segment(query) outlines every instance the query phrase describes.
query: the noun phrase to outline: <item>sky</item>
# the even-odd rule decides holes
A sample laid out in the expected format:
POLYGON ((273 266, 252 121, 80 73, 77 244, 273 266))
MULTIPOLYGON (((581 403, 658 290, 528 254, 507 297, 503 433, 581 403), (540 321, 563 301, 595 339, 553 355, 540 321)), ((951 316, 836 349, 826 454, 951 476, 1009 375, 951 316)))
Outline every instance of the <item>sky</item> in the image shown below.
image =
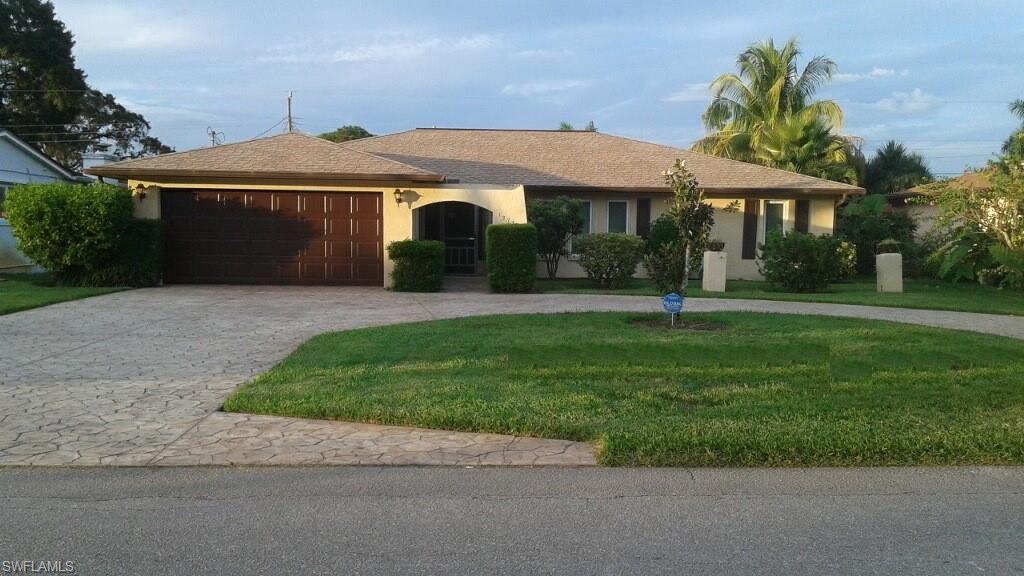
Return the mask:
POLYGON ((845 111, 844 133, 862 138, 867 155, 891 138, 922 154, 933 172, 948 176, 985 163, 1019 122, 1006 111, 1009 102, 1024 95, 1024 4, 1021 0, 964 2, 876 0, 848 2, 705 2, 411 1, 167 1, 54 0, 57 14, 76 37, 75 57, 93 87, 109 92, 152 123, 152 134, 180 151, 209 144, 208 126, 231 142, 282 131, 288 91, 294 91, 293 110, 299 130, 316 133, 355 123, 377 134, 422 127, 556 128, 563 119, 580 128, 592 119, 600 131, 686 148, 705 133, 700 118, 711 97, 707 86, 717 75, 735 70, 736 55, 753 42, 773 38, 779 43, 796 36, 806 59, 823 54, 838 63, 839 73, 817 96, 836 100, 845 111))

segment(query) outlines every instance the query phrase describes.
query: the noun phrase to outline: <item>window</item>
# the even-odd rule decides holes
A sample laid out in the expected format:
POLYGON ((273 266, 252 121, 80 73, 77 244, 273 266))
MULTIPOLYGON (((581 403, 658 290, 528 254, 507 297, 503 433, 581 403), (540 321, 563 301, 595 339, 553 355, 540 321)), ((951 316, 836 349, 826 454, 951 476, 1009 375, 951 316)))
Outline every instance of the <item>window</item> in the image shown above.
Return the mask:
POLYGON ((569 240, 568 251, 570 255, 576 254, 573 239, 580 236, 588 234, 592 232, 591 221, 592 210, 590 201, 581 201, 581 213, 580 213, 582 220, 580 231, 569 240))
POLYGON ((786 202, 782 201, 765 201, 764 226, 764 234, 766 239, 772 232, 784 232, 786 202))
POLYGON ((9 186, 4 184, 0 184, 0 220, 3 220, 5 217, 2 204, 4 203, 9 186))
POLYGON ((607 230, 610 233, 627 233, 628 209, 628 205, 626 201, 608 201, 607 230))

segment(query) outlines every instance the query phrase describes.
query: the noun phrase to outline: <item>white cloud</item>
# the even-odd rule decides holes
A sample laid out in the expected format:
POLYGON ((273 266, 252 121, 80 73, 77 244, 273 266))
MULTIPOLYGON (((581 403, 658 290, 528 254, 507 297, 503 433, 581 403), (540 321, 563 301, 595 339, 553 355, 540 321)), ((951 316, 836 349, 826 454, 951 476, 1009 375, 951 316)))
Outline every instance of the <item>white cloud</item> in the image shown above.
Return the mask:
MULTIPOLYGON (((870 72, 862 73, 838 73, 833 76, 832 80, 837 83, 848 83, 866 80, 872 80, 881 78, 892 77, 898 73, 894 68, 873 67, 870 72)), ((900 75, 905 77, 909 71, 903 70, 900 75)))
POLYGON ((891 97, 878 100, 875 104, 875 107, 883 111, 901 114, 914 114, 926 111, 930 109, 938 102, 937 98, 924 92, 920 88, 916 88, 910 92, 893 92, 891 97))
POLYGON ((207 43, 210 36, 203 33, 201 23, 188 20, 179 16, 128 7, 115 3, 76 2, 68 4, 62 3, 57 16, 66 23, 73 32, 76 44, 76 53, 102 53, 128 51, 167 50, 196 47, 207 43))
POLYGON ((383 39, 364 44, 334 49, 312 49, 298 45, 285 45, 272 48, 266 56, 259 59, 264 62, 283 63, 353 63, 408 60, 443 53, 461 53, 487 49, 497 44, 497 40, 493 35, 479 34, 452 39, 439 37, 383 39))
POLYGON ((514 53, 513 55, 518 58, 527 59, 542 59, 549 60, 566 58, 572 55, 572 52, 566 49, 557 50, 537 49, 526 49, 514 53))
POLYGON ((687 85, 683 90, 674 93, 663 99, 666 102, 704 102, 709 101, 711 97, 710 88, 710 83, 695 83, 687 85))
POLYGON ((561 80, 559 81, 546 81, 515 84, 507 84, 502 90, 503 94, 508 95, 529 97, 540 96, 547 96, 590 86, 589 82, 582 80, 561 80))

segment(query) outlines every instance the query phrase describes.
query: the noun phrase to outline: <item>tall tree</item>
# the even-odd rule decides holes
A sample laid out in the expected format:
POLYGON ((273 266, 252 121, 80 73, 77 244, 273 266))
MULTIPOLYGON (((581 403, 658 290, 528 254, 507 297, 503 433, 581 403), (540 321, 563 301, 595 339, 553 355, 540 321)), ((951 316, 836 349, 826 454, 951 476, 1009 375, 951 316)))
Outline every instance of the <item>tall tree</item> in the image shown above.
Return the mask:
POLYGON ((79 167, 82 153, 88 151, 110 151, 123 156, 137 156, 171 150, 149 134, 150 124, 140 115, 129 111, 119 104, 113 96, 91 89, 86 82, 84 72, 77 67, 72 52, 74 42, 72 34, 56 16, 51 2, 39 0, 0 0, 0 126, 10 129, 58 160, 72 167, 79 167))
POLYGON ((333 131, 320 134, 319 137, 337 143, 355 140, 374 136, 370 132, 358 125, 345 125, 333 131))
POLYGON ((711 84, 713 100, 701 118, 709 135, 696 142, 694 149, 707 153, 780 168, 800 170, 812 175, 855 182, 856 170, 850 169, 848 156, 853 142, 839 134, 843 120, 842 109, 833 100, 813 100, 814 94, 821 85, 831 79, 838 68, 833 61, 823 56, 815 56, 801 70, 797 64, 801 53, 796 39, 791 39, 779 48, 770 40, 749 46, 737 59, 737 72, 720 75, 711 84))
POLYGON ((909 152, 903 144, 890 140, 876 151, 874 156, 867 162, 864 181, 864 186, 870 194, 887 194, 906 190, 921 184, 930 182, 934 179, 921 154, 909 152))

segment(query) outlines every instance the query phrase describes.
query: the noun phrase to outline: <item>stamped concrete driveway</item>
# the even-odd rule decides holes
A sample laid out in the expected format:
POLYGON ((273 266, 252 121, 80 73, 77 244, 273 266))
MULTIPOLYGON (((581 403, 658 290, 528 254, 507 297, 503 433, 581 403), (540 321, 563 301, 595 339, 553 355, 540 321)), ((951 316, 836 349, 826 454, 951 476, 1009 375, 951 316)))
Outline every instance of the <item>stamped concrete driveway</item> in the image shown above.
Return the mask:
MULTIPOLYGON (((227 394, 256 374, 267 370, 309 337, 326 331, 478 314, 596 310, 655 311, 661 306, 657 299, 645 297, 558 295, 497 295, 473 293, 397 294, 378 289, 311 287, 224 287, 177 286, 131 291, 60 304, 0 317, 0 465, 305 464, 592 464, 590 447, 581 443, 282 418, 217 413, 227 394)), ((1024 338, 1024 318, 944 312, 822 304, 702 299, 687 303, 690 310, 750 310, 872 318, 979 331, 1024 338)))

